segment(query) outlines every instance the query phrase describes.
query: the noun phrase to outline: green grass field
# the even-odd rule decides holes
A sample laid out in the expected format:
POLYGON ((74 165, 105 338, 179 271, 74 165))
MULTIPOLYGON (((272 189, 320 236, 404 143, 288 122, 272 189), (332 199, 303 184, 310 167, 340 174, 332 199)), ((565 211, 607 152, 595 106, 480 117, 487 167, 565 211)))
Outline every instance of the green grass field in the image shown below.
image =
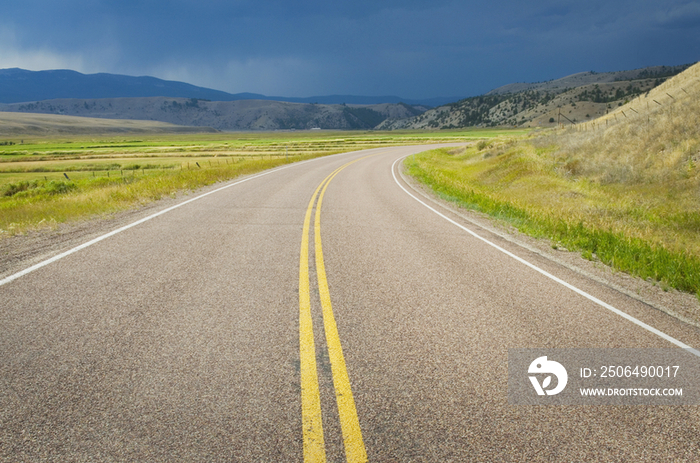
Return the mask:
POLYGON ((332 154, 372 148, 403 145, 464 142, 508 135, 521 135, 527 131, 491 130, 464 130, 431 132, 335 132, 319 131, 152 135, 121 137, 91 136, 76 136, 61 138, 9 138, 0 140, 0 238, 29 230, 54 226, 59 223, 110 213, 221 181, 291 162, 332 154))

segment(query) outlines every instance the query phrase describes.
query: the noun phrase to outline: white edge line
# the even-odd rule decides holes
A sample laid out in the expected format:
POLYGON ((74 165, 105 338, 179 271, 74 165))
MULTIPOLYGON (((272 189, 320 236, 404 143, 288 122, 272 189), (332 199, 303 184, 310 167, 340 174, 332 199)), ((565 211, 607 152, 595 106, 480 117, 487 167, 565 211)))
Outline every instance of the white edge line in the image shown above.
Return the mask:
MULTIPOLYGON (((0 286, 4 285, 21 277, 70 255, 108 238, 152 219, 207 196, 251 180, 276 172, 308 162, 314 161, 322 158, 315 158, 309 160, 303 161, 272 169, 263 172, 226 185, 170 207, 103 235, 34 265, 0 280, 0 286)), ((343 155, 349 153, 339 153, 343 155)))
POLYGON ((396 160, 392 165, 392 175, 397 185, 407 194, 415 200, 436 214, 465 231, 471 235, 521 263, 597 304, 624 318, 669 342, 670 342, 696 356, 700 357, 700 351, 693 348, 684 343, 649 325, 601 300, 582 290, 564 281, 540 268, 517 256, 494 243, 486 239, 435 209, 418 198, 408 191, 398 180, 396 176, 396 164, 409 156, 405 156, 396 160))

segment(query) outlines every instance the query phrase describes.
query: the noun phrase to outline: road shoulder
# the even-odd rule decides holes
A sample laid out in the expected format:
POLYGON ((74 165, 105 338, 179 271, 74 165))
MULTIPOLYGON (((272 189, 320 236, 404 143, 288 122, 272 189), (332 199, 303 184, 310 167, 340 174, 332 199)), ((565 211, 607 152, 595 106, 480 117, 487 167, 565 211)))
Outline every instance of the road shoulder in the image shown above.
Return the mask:
POLYGON ((442 199, 431 189, 407 174, 402 162, 398 167, 401 180, 422 199, 427 200, 430 204, 438 207, 452 216, 480 227, 512 243, 591 279, 692 326, 700 327, 700 300, 694 295, 672 289, 664 289, 659 283, 632 276, 621 271, 617 271, 597 260, 585 260, 580 253, 554 246, 551 240, 531 237, 520 232, 512 226, 503 223, 485 214, 464 208, 455 203, 442 199))

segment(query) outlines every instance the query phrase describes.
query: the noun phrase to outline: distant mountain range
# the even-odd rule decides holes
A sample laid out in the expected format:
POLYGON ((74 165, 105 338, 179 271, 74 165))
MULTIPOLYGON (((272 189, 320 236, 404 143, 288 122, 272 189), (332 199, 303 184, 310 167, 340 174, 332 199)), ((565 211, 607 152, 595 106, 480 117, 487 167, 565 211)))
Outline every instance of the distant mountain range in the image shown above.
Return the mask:
POLYGON ((117 98, 160 97, 190 98, 213 101, 263 100, 299 103, 332 104, 349 104, 370 105, 388 103, 401 103, 434 107, 459 100, 462 97, 451 97, 420 99, 407 99, 396 96, 364 96, 342 95, 316 96, 301 98, 269 96, 251 93, 242 93, 234 94, 175 81, 169 81, 147 76, 139 77, 103 73, 93 74, 84 74, 70 70, 29 71, 17 68, 0 70, 0 103, 23 103, 57 99, 94 99, 117 98))
POLYGON ((317 128, 346 130, 355 129, 370 130, 388 119, 404 119, 423 113, 427 107, 391 103, 372 105, 331 105, 258 100, 210 101, 193 98, 163 97, 143 97, 121 98, 81 99, 55 99, 24 103, 0 104, 0 112, 47 114, 93 118, 157 121, 184 126, 208 127, 226 131, 295 129, 300 130, 317 128))
POLYGON ((34 72, 17 69, 0 70, 0 112, 48 114, 106 119, 157 121, 184 126, 207 127, 219 130, 340 129, 385 130, 408 129, 448 129, 468 127, 516 126, 523 127, 550 127, 565 121, 571 124, 594 119, 649 91, 691 65, 652 67, 634 70, 604 73, 584 72, 545 82, 511 84, 495 89, 484 95, 461 99, 405 100, 398 97, 367 97, 342 95, 302 98, 269 97, 250 93, 234 94, 151 77, 133 77, 109 74, 85 74, 64 70, 34 72))

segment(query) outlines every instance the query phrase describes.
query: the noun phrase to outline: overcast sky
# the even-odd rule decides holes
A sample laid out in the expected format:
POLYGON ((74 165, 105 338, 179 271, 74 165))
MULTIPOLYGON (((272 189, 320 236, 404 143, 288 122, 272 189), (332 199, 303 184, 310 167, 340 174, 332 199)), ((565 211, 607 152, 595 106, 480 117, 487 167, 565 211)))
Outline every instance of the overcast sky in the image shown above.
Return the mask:
POLYGON ((407 98, 478 95, 507 83, 544 81, 583 71, 610 71, 632 69, 654 65, 675 65, 700 61, 700 1, 661 0, 497 0, 487 1, 411 0, 0 0, 0 68, 18 67, 32 70, 71 69, 85 73, 103 72, 177 80, 234 93, 251 92, 277 96, 301 97, 334 94, 395 95, 407 98))

